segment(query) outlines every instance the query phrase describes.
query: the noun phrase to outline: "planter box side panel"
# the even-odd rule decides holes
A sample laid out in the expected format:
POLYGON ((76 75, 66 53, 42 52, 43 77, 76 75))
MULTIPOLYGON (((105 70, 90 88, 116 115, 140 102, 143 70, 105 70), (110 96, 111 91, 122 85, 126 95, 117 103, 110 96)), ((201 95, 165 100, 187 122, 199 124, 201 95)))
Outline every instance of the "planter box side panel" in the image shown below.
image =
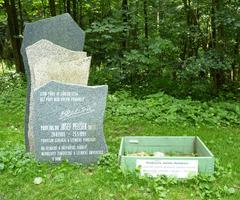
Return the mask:
POLYGON ((201 140, 201 139, 197 137, 195 141, 195 152, 199 155, 197 156, 204 157, 213 157, 213 155, 210 151, 201 140))
POLYGON ((214 158, 210 157, 204 157, 198 158, 199 162, 198 162, 199 164, 198 165, 199 173, 203 174, 207 174, 209 175, 214 173, 214 158))

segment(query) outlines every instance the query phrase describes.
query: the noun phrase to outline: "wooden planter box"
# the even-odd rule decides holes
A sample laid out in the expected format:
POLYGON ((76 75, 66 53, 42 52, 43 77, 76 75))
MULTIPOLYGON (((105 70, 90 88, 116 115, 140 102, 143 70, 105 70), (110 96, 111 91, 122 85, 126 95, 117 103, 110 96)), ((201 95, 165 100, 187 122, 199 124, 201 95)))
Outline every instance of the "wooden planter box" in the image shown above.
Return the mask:
POLYGON ((186 178, 189 176, 199 174, 207 174, 209 175, 214 173, 214 156, 210 151, 200 139, 199 137, 191 136, 155 136, 129 136, 122 138, 121 144, 119 152, 119 161, 120 165, 123 170, 134 171, 137 169, 139 170, 141 175, 145 175, 156 176, 161 175, 174 176, 178 178, 186 178), (150 154, 156 152, 161 152, 165 154, 164 156, 151 156, 149 155, 145 156, 133 155, 139 152, 147 152, 150 154))

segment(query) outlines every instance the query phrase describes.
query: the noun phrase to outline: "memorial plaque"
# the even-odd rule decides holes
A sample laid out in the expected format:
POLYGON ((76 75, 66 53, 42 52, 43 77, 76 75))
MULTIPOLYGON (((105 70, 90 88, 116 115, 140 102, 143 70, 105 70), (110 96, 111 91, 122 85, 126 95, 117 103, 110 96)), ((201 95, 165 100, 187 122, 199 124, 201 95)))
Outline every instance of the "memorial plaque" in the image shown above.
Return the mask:
POLYGON ((34 108, 33 129, 36 158, 41 161, 49 161, 58 162, 66 159, 71 162, 90 163, 96 163, 100 155, 106 152, 107 148, 103 132, 103 121, 106 102, 107 90, 107 86, 84 86, 76 84, 66 84, 52 81, 34 91, 34 108))
MULTIPOLYGON (((52 80, 58 80, 62 82, 69 83, 75 83, 80 84, 87 85, 91 60, 91 57, 86 57, 86 52, 75 51, 69 50, 60 46, 56 45, 49 41, 43 39, 26 48, 26 50, 30 72, 31 78, 30 104, 29 113, 29 117, 31 121, 32 115, 32 110, 34 102, 33 103, 32 91, 37 88, 47 83, 52 80)), ((28 125, 28 136, 30 151, 34 151, 32 131, 32 126, 30 122, 28 125)))
POLYGON ((159 160, 137 159, 136 162, 136 166, 140 168, 140 173, 142 176, 147 175, 153 176, 154 177, 162 175, 169 176, 173 176, 177 178, 187 178, 190 176, 197 175, 198 173, 198 160, 163 160, 165 159, 159 160))
POLYGON ((25 141, 26 149, 29 150, 28 131, 29 115, 29 111, 31 104, 30 96, 31 92, 31 76, 27 58, 26 51, 26 47, 27 47, 42 39, 46 39, 56 44, 71 50, 78 51, 82 51, 84 44, 85 34, 81 28, 77 24, 68 13, 66 13, 61 15, 41 20, 31 23, 26 23, 23 34, 24 36, 22 43, 21 49, 21 53, 23 58, 24 65, 28 81, 28 90, 26 107, 25 120, 25 141))

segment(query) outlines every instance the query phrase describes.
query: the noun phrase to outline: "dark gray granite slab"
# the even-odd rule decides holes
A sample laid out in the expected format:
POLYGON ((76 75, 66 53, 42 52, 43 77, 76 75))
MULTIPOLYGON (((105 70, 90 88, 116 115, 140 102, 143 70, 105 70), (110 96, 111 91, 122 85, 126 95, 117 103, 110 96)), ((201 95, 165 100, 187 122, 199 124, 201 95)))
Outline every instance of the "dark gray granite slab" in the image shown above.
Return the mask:
POLYGON ((85 86, 77 84, 66 84, 54 81, 52 81, 35 90, 33 95, 34 103, 34 116, 31 122, 33 125, 33 129, 35 152, 36 158, 40 161, 48 161, 59 162, 66 159, 71 162, 88 163, 96 163, 100 155, 108 151, 105 141, 103 130, 103 123, 106 101, 108 87, 106 85, 100 86, 85 86))
POLYGON ((68 13, 61 15, 41 20, 31 23, 26 23, 25 26, 23 35, 24 37, 22 42, 21 51, 26 72, 28 81, 28 90, 26 107, 25 122, 25 139, 26 149, 29 150, 28 132, 29 114, 29 107, 31 104, 30 98, 31 88, 31 82, 30 84, 31 77, 29 69, 28 62, 26 54, 26 47, 27 47, 42 39, 46 39, 56 44, 71 50, 77 51, 81 51, 83 49, 85 37, 85 33, 83 31, 76 23, 71 17, 68 13))

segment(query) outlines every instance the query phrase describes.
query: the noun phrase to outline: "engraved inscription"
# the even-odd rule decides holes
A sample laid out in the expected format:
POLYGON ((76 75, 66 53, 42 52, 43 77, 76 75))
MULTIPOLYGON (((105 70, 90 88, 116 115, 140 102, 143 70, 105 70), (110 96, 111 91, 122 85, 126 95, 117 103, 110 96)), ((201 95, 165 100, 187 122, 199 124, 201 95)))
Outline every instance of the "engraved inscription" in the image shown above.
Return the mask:
POLYGON ((77 108, 74 110, 68 110, 62 111, 60 115, 59 120, 62 120, 63 121, 67 119, 72 118, 78 117, 85 114, 93 113, 95 110, 89 106, 85 106, 81 108, 77 108))

